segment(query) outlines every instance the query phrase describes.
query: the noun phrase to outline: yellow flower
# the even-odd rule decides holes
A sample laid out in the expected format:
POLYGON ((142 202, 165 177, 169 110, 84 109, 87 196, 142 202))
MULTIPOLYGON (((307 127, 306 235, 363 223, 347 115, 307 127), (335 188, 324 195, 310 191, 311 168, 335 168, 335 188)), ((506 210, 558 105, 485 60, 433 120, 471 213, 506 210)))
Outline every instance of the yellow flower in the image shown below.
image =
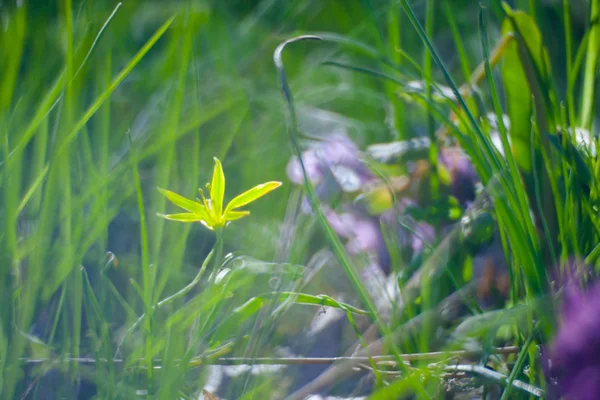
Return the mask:
POLYGON ((227 225, 230 221, 234 221, 249 215, 250 211, 237 210, 237 209, 254 201, 271 191, 281 186, 282 182, 272 181, 258 185, 246 191, 232 199, 225 208, 223 207, 225 188, 225 178, 221 163, 217 158, 214 158, 215 164, 211 183, 206 185, 210 193, 210 199, 205 198, 202 188, 199 189, 201 199, 191 200, 165 189, 157 188, 164 195, 174 204, 189 212, 169 215, 157 214, 165 219, 183 222, 199 222, 211 230, 219 229, 227 225))

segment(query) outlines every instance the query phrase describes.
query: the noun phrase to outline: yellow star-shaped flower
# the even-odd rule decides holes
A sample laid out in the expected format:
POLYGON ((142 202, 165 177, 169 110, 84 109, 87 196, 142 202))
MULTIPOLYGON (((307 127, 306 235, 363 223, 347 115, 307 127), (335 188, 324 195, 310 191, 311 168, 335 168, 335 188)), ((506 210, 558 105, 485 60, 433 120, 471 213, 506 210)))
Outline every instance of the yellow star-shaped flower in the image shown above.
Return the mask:
POLYGON ((250 212, 237 209, 254 201, 271 191, 281 186, 282 182, 272 181, 258 185, 246 191, 232 199, 225 208, 223 207, 225 188, 225 178, 221 163, 217 158, 214 158, 215 164, 211 183, 207 184, 210 194, 210 199, 205 198, 202 188, 199 189, 201 199, 191 200, 173 192, 159 188, 158 190, 164 195, 174 204, 189 212, 185 213, 163 215, 165 214, 157 214, 165 219, 183 222, 199 222, 211 230, 223 228, 231 221, 237 220, 250 214, 250 212))

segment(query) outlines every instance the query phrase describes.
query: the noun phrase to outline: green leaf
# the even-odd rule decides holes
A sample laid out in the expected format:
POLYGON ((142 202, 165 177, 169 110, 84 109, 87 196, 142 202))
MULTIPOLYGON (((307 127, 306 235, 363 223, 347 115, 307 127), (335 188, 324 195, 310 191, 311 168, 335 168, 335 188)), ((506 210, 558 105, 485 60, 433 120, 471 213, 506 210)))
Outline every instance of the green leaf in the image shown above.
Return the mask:
POLYGON ((302 293, 290 292, 274 292, 255 297, 249 300, 244 304, 233 310, 233 312, 246 317, 257 311, 266 299, 274 300, 278 302, 282 302, 291 299, 293 303, 298 304, 329 307, 338 309, 356 314, 369 315, 367 311, 358 308, 345 303, 339 302, 332 298, 326 295, 311 295, 302 293))
POLYGON ((203 221, 203 219, 197 215, 192 213, 181 213, 177 214, 167 214, 169 215, 161 214, 156 214, 159 216, 168 220, 170 220, 182 222, 199 222, 203 221))
POLYGON ((543 44, 541 33, 534 20, 528 15, 521 11, 514 11, 505 5, 507 17, 503 23, 502 30, 503 35, 514 34, 516 39, 507 46, 504 56, 501 71, 507 98, 507 108, 511 123, 510 133, 513 145, 515 159, 519 167, 526 172, 530 172, 533 165, 530 147, 531 119, 534 108, 533 100, 535 104, 536 121, 540 129, 544 132, 548 127, 555 126, 553 107, 555 102, 553 95, 550 64, 548 54, 543 44))
MULTIPOLYGON (((529 149, 531 126, 532 105, 531 102, 531 92, 529 89, 528 82, 522 67, 518 52, 516 41, 512 41, 507 47, 502 61, 501 72, 507 99, 507 112, 510 118, 510 134, 514 157, 520 169, 526 172, 530 172, 532 167, 531 153, 529 149)), ((504 36, 513 30, 512 25, 507 19, 503 25, 502 31, 504 36)))
POLYGON ((370 315, 367 311, 352 306, 348 304, 342 303, 326 295, 311 295, 293 292, 274 292, 254 297, 232 310, 219 328, 219 335, 229 334, 239 328, 242 323, 255 314, 264 306, 272 302, 281 303, 289 300, 295 304, 310 305, 322 307, 330 307, 340 309, 347 312, 364 315, 370 315))
POLYGON ((235 209, 250 203, 254 201, 282 185, 282 182, 272 181, 266 183, 260 184, 237 196, 229 202, 225 211, 226 214, 235 209))
POLYGON ((369 315, 369 312, 345 303, 339 302, 332 298, 326 295, 311 295, 302 293, 288 292, 282 292, 278 293, 273 293, 269 296, 276 299, 278 298, 280 302, 292 297, 294 303, 299 304, 318 306, 323 306, 335 308, 350 312, 356 314, 369 315))
POLYGON ((210 195, 212 206, 215 214, 219 219, 222 214, 224 197, 225 187, 225 178, 221 163, 216 157, 214 159, 215 163, 210 190, 210 195))

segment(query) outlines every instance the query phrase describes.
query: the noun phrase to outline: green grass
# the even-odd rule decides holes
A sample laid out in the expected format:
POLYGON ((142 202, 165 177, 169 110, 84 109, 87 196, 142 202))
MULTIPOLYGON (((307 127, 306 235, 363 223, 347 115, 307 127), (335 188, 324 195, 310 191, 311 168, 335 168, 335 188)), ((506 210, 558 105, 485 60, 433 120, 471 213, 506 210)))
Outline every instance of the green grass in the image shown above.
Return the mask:
MULTIPOLYGON (((517 1, 514 11, 494 0, 485 9, 471 3, 387 1, 282 1, 228 2, 189 0, 180 2, 132 1, 123 3, 62 0, 42 6, 17 2, 1 9, 0 70, 0 399, 36 398, 44 388, 46 373, 57 373, 58 392, 68 399, 83 380, 94 386, 97 398, 197 398, 205 384, 206 364, 221 356, 272 356, 276 345, 306 328, 316 305, 343 309, 351 322, 351 337, 363 347, 369 346, 360 333, 372 321, 384 339, 383 352, 400 360, 403 353, 455 350, 475 339, 485 351, 477 365, 491 365, 505 377, 503 398, 528 397, 513 381, 545 387, 536 347, 550 340, 555 328, 554 303, 548 296, 550 268, 574 258, 596 265, 600 235, 596 158, 577 149, 570 134, 580 127, 594 132, 599 31, 596 23, 600 4, 593 0, 585 20, 578 19, 567 1, 552 7, 536 1, 517 1), (481 311, 469 285, 470 256, 463 235, 436 230, 436 238, 413 272, 400 280, 404 304, 394 304, 392 318, 382 317, 360 275, 365 258, 350 256, 326 219, 312 184, 303 188, 317 211, 312 217, 297 212, 298 191, 285 175, 288 159, 304 150, 304 132, 299 132, 295 115, 309 107, 328 110, 350 118, 352 139, 364 150, 371 144, 410 139, 420 133, 434 142, 425 157, 432 169, 427 185, 433 210, 446 178, 438 160, 441 130, 468 153, 493 204, 482 208, 492 216, 507 257, 511 293, 501 309, 481 311), (156 217, 173 209, 155 187, 167 188, 189 198, 211 177, 214 156, 223 161, 229 196, 266 181, 279 180, 285 185, 250 207, 252 215, 227 227, 221 240, 199 224, 178 224, 156 217), (448 320, 440 317, 440 306, 454 300, 456 293, 467 293, 469 316, 448 320), (498 126, 505 157, 492 145, 486 113, 510 116, 510 127, 498 126), (317 250, 332 249, 325 271, 307 283, 317 250), (273 63, 273 51, 286 40, 308 32, 322 39, 293 42, 273 63), (521 345, 519 353, 503 358, 491 355, 494 346, 521 345), (481 63, 477 93, 462 90, 481 63), (352 295, 347 304, 334 300, 342 280, 352 295), (552 32, 562 38, 550 41, 544 33, 547 26, 562 26, 552 32), (441 87, 450 88, 455 98, 438 96, 441 87), (413 81, 423 82, 423 90, 409 90, 413 81), (446 340, 439 342, 440 324, 446 329, 446 340), (330 281, 331 268, 340 282, 330 281), (95 362, 74 362, 83 357, 95 362)), ((447 363, 417 362, 396 366, 391 373, 370 359, 376 379, 372 398, 395 398, 401 393, 416 393, 418 398, 436 398, 443 389, 447 363)), ((282 388, 265 378, 254 378, 230 389, 243 398, 268 398, 282 388)), ((372 164, 383 174, 405 169, 405 165, 372 164)), ((392 271, 410 270, 395 259, 392 271)))

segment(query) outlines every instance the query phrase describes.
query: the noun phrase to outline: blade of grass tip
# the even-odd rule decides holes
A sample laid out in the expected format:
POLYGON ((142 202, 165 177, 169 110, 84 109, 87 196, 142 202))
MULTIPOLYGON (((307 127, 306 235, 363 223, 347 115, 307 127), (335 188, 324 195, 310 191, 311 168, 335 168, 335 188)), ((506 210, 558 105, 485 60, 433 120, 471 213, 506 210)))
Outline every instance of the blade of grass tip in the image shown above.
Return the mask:
MULTIPOLYGON (((465 135, 457 128, 456 124, 447 117, 444 112, 439 109, 436 101, 430 100, 419 92, 406 92, 412 96, 418 97, 421 106, 425 105, 425 108, 442 122, 442 125, 435 135, 438 141, 444 138, 450 131, 455 132, 458 139, 461 145, 471 157, 476 165, 481 165, 485 164, 483 159, 478 161, 481 157, 480 153, 472 144, 471 137, 465 135)), ((387 73, 367 68, 344 64, 339 62, 327 61, 322 65, 329 65, 362 73, 391 81, 403 87, 407 87, 407 83, 387 73)), ((450 107, 458 118, 465 122, 456 106, 450 102, 450 107)))
POLYGON ((140 162, 160 152, 165 145, 172 141, 177 140, 188 134, 192 133, 208 122, 230 109, 235 108, 239 105, 240 100, 237 98, 227 98, 229 99, 221 100, 209 106, 205 105, 202 110, 202 113, 193 113, 193 115, 189 116, 190 120, 180 122, 180 127, 177 131, 175 136, 171 137, 160 136, 157 140, 145 147, 136 161, 140 162))
MULTIPOLYGON (((134 164, 142 162, 161 150, 161 146, 152 146, 152 151, 148 153, 147 149, 142 153, 136 153, 135 159, 130 157, 126 163, 121 163, 112 170, 110 175, 106 176, 88 187, 85 192, 79 195, 73 207, 73 212, 87 207, 88 202, 98 196, 102 189, 114 185, 117 180, 123 178, 131 169, 134 164)), ((206 112, 210 115, 205 118, 206 114, 203 114, 203 118, 195 120, 194 123, 179 131, 179 137, 192 131, 199 128, 202 124, 207 123, 226 109, 219 106, 215 108, 211 108, 206 112)), ((49 164, 46 164, 43 171, 39 174, 27 193, 33 193, 42 182, 49 169, 49 164)), ((29 200, 25 197, 19 206, 20 210, 24 209, 29 200)), ((226 108, 234 105, 234 104, 226 104, 226 108)), ((30 198, 31 196, 25 196, 30 198)))
MULTIPOLYGON (((5 56, 3 64, 1 79, 2 85, 0 88, 0 117, 11 105, 15 88, 18 81, 19 69, 21 63, 27 29, 27 6, 23 3, 14 9, 12 13, 6 10, 2 18, 9 18, 3 25, 3 34, 5 39, 9 39, 4 44, 6 47, 2 50, 5 56)), ((0 140, 4 142, 4 137, 0 136, 0 140)))
POLYGON ((600 17, 600 0, 592 0, 590 7, 590 28, 589 26, 590 35, 588 41, 585 67, 582 87, 583 87, 581 110, 581 118, 580 122, 581 126, 591 131, 592 126, 594 109, 596 97, 597 67, 598 59, 600 55, 600 25, 598 21, 600 17))
MULTIPOLYGON (((109 173, 109 141, 111 129, 111 111, 110 102, 106 103, 98 111, 95 128, 95 148, 97 156, 97 167, 100 177, 105 178, 109 173)), ((103 58, 95 69, 96 76, 95 83, 95 91, 96 95, 100 95, 110 84, 112 72, 112 54, 111 43, 104 42, 103 58)), ((107 199, 108 194, 106 188, 100 191, 97 202, 102 211, 105 221, 109 221, 107 199)), ((109 23, 115 15, 122 3, 118 3, 102 27, 95 39, 92 48, 96 46, 101 35, 105 30, 109 23)), ((100 246, 104 251, 108 241, 108 229, 105 229, 100 239, 100 246)), ((86 62, 92 52, 88 52, 82 64, 86 62)), ((81 65, 76 74, 77 75, 82 67, 81 65)))
MULTIPOLYGON (((401 11, 397 2, 389 2, 387 13, 388 16, 387 21, 387 34, 388 49, 387 47, 388 56, 395 65, 400 66, 402 61, 402 55, 396 50, 402 47, 402 34, 401 11)), ((388 101, 393 105, 394 127, 397 134, 396 138, 401 140, 409 138, 409 135, 405 128, 404 103, 395 94, 394 88, 390 85, 387 89, 388 101)))
MULTIPOLYGON (((422 41, 427 47, 431 53, 434 60, 441 70, 448 84, 451 88, 468 119, 478 141, 482 145, 483 153, 486 159, 492 162, 491 168, 480 172, 482 180, 486 183, 491 177, 492 170, 501 171, 503 168, 497 154, 493 149, 490 139, 484 135, 473 115, 469 111, 463 98, 432 44, 426 35, 420 23, 406 0, 401 0, 404 9, 422 41)), ((506 218, 507 226, 512 233, 512 244, 518 246, 527 243, 527 240, 523 235, 522 229, 510 215, 510 205, 501 197, 496 206, 498 214, 503 218, 506 218), (521 240, 526 240, 522 244, 521 240)), ((532 258, 533 253, 526 251, 518 256, 523 258, 523 265, 537 265, 537 261, 532 258)), ((499 177, 507 195, 510 193, 510 185, 506 180, 505 174, 500 174, 499 177)), ((536 288, 536 290, 541 290, 541 288, 536 288)))
MULTIPOLYGON (((169 46, 178 56, 176 61, 177 71, 177 87, 170 100, 169 113, 161 136, 172 138, 176 136, 180 122, 183 97, 185 91, 187 74, 193 47, 194 26, 188 12, 187 17, 182 15, 171 35, 169 46)), ((171 244, 163 255, 165 259, 169 260, 175 268, 163 268, 163 282, 166 282, 171 274, 179 270, 189 232, 189 226, 183 233, 179 224, 169 224, 165 230, 165 225, 162 221, 152 225, 153 251, 152 258, 159 261, 161 253, 164 233, 176 243, 171 244)), ((158 161, 161 166, 156 174, 155 185, 162 187, 166 187, 172 175, 175 171, 176 159, 176 141, 170 141, 160 152, 158 161)), ((159 213, 165 212, 166 197, 155 190, 152 201, 155 211, 159 213)), ((153 294, 153 300, 159 300, 160 293, 156 289, 153 294)), ((156 281, 157 267, 153 271, 153 281, 156 281)))
POLYGON ((574 99, 574 89, 570 84, 573 71, 573 45, 571 19, 569 0, 563 0, 562 8, 565 43, 565 62, 567 81, 567 90, 566 94, 567 102, 567 114, 568 114, 572 132, 572 138, 575 139, 575 127, 576 119, 574 99))
POLYGON ((529 207, 527 199, 527 195, 522 188, 521 179, 514 155, 508 141, 508 132, 504 123, 503 114, 497 88, 491 70, 486 19, 484 14, 485 10, 484 6, 480 4, 479 11, 479 25, 480 37, 484 58, 486 75, 487 81, 491 96, 493 108, 496 115, 497 122, 501 140, 510 176, 512 179, 512 186, 516 195, 520 207, 517 209, 520 215, 519 220, 525 222, 527 230, 532 237, 537 234, 529 216, 529 207))
POLYGON ((77 77, 79 73, 85 65, 87 61, 96 47, 103 33, 107 27, 110 22, 111 21, 122 4, 120 1, 115 7, 103 25, 100 29, 88 51, 86 55, 78 68, 75 72, 72 78, 73 79, 77 77))
MULTIPOLYGON (((143 287, 142 290, 142 298, 144 303, 145 313, 147 315, 145 327, 145 359, 147 368, 148 390, 151 394, 153 378, 152 349, 151 315, 153 310, 151 306, 153 289, 153 283, 151 280, 151 274, 149 262, 149 255, 148 234, 146 220, 146 214, 137 163, 133 163, 133 168, 134 182, 136 193, 140 223, 140 233, 143 287)), ((130 145, 130 152, 132 159, 135 159, 135 149, 132 144, 131 134, 127 133, 127 137, 130 145)))
POLYGON ((458 53, 461 69, 466 83, 470 81, 471 70, 469 61, 467 53, 465 49, 463 41, 461 37, 454 15, 455 11, 453 11, 450 5, 449 0, 444 0, 444 13, 448 22, 452 35, 455 46, 458 53))
POLYGON ((66 72, 63 70, 40 104, 31 120, 30 124, 25 128, 21 137, 16 146, 14 147, 9 156, 9 160, 7 160, 7 164, 13 156, 20 153, 27 145, 36 132, 40 124, 54 108, 55 106, 59 104, 60 96, 63 90, 66 80, 66 72))
MULTIPOLYGON (((274 63, 276 68, 281 92, 285 102, 285 113, 288 135, 292 148, 300 163, 304 178, 305 188, 313 210, 317 214, 317 219, 346 274, 375 322, 377 327, 385 338, 391 338, 391 333, 389 329, 379 316, 373 300, 367 290, 350 258, 346 252, 340 240, 329 224, 322 210, 313 186, 309 180, 302 158, 302 153, 298 139, 297 123, 292 94, 288 84, 282 57, 283 51, 288 44, 303 40, 322 40, 317 36, 301 36, 282 42, 276 49, 273 56, 274 63)), ((397 347, 394 343, 386 343, 390 346, 399 363, 401 369, 407 373, 407 368, 401 361, 397 347)), ((427 397, 424 387, 421 384, 419 392, 427 397)))
MULTIPOLYGON (((30 254, 28 263, 30 268, 34 270, 44 268, 47 263, 47 246, 53 233, 56 211, 56 199, 54 186, 49 186, 46 191, 42 205, 41 214, 37 228, 34 235, 29 241, 35 241, 36 245, 29 249, 24 248, 23 254, 28 254, 28 250, 36 249, 30 254)), ((39 293, 44 274, 34 274, 29 276, 27 280, 22 282, 21 291, 18 298, 19 304, 19 312, 16 317, 16 323, 20 330, 28 330, 33 313, 38 300, 39 293)), ((25 344, 19 334, 12 342, 9 359, 14 360, 21 356, 25 344)), ((14 170, 14 174, 21 169, 21 152, 15 155, 6 163, 5 168, 10 170, 14 170)), ((18 368, 15 368, 7 373, 7 382, 13 382, 15 378, 10 376, 18 372, 18 368)), ((58 129, 60 119, 60 115, 56 118, 55 129, 55 134, 58 129)), ((7 388, 8 398, 12 398, 10 394, 14 388, 7 388)), ((57 179, 56 172, 53 179, 57 179)), ((8 361, 11 365, 13 361, 8 361)))
MULTIPOLYGON (((81 129, 100 108, 116 88, 126 77, 160 38, 172 23, 175 17, 173 16, 163 24, 138 52, 134 57, 112 81, 108 87, 95 101, 75 124, 72 130, 63 140, 61 144, 41 171, 34 179, 34 184, 29 190, 33 192, 41 185, 49 171, 49 165, 57 159, 68 148, 69 144, 77 135, 81 129)), ((46 96, 18 144, 11 152, 10 157, 24 149, 41 122, 58 102, 56 101, 66 81, 66 75, 64 72, 57 80, 53 88, 46 96)), ((21 203, 25 206, 26 202, 25 198, 21 203)))
MULTIPOLYGON (((48 115, 53 108, 57 105, 62 95, 63 88, 66 82, 66 70, 62 70, 50 91, 48 91, 30 122, 28 126, 24 130, 19 142, 11 152, 11 156, 23 150, 32 138, 40 124, 48 115)), ((84 59, 71 79, 71 81, 77 76, 91 55, 99 40, 109 23, 113 18, 121 4, 119 2, 99 32, 84 59)))
MULTIPOLYGON (((438 54, 430 40, 428 38, 425 31, 416 17, 412 9, 406 0, 401 0, 401 4, 411 23, 417 32, 422 41, 428 49, 431 55, 433 60, 440 69, 447 83, 451 88, 460 106, 465 113, 476 135, 483 147, 484 153, 487 159, 491 161, 497 170, 501 170, 501 163, 493 149, 493 145, 489 139, 483 133, 479 125, 472 114, 469 110, 464 99, 438 54)), ((485 175, 481 177, 485 183, 491 176, 491 171, 486 171, 485 175)))
POLYGON ((79 132, 83 127, 109 97, 112 93, 128 75, 162 36, 174 21, 175 17, 174 15, 162 25, 135 55, 132 59, 119 73, 111 82, 109 86, 92 104, 86 111, 82 117, 77 121, 72 129, 59 146, 54 155, 55 158, 59 157, 68 147, 71 142, 76 138, 79 132))

